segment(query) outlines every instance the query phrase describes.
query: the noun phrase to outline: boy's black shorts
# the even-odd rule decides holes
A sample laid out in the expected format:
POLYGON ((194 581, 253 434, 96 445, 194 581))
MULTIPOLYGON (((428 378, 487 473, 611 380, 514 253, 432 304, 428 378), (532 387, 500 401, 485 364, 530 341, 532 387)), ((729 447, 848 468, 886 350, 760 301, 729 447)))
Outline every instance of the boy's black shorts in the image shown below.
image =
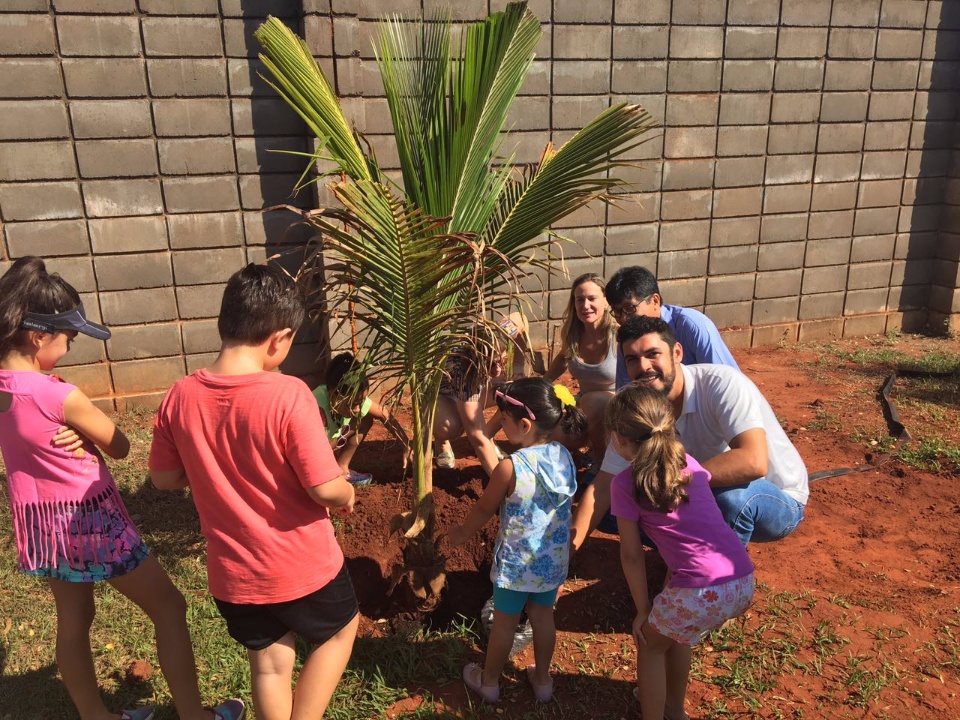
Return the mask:
POLYGON ((347 567, 345 562, 338 575, 325 586, 314 592, 296 600, 267 604, 237 604, 214 599, 220 613, 226 619, 229 635, 249 650, 261 650, 273 644, 290 632, 312 644, 321 645, 334 636, 350 622, 358 612, 358 605, 347 567))

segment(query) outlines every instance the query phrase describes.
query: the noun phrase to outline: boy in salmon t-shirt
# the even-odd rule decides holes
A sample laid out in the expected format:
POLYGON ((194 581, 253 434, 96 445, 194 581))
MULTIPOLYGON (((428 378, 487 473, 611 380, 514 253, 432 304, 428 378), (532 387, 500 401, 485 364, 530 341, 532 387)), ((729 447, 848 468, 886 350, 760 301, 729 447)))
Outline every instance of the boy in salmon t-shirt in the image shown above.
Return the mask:
POLYGON ((350 514, 354 506, 354 489, 344 478, 326 438, 318 407, 308 387, 300 379, 273 372, 288 355, 295 332, 304 318, 302 299, 293 281, 278 268, 251 264, 231 277, 224 292, 218 323, 222 346, 215 363, 178 381, 168 393, 157 414, 149 463, 151 478, 159 489, 191 488, 207 547, 208 586, 232 637, 248 649, 254 706, 259 720, 322 716, 350 657, 359 621, 358 608, 352 584, 328 513, 350 514), (295 635, 316 646, 303 664, 295 694, 290 687, 296 654, 295 635))

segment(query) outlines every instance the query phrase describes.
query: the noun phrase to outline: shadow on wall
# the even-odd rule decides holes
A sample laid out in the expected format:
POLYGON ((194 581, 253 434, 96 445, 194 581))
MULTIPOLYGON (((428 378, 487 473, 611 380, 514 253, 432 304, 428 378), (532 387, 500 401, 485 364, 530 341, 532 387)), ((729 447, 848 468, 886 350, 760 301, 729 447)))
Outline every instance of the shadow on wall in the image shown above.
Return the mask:
MULTIPOLYGON (((941 10, 931 68, 926 113, 921 113, 924 69, 924 59, 920 64, 920 85, 913 117, 903 201, 905 206, 911 204, 909 193, 912 175, 916 177, 916 188, 909 225, 901 224, 897 240, 895 260, 903 260, 904 274, 898 308, 901 312, 926 311, 926 323, 934 330, 945 330, 959 294, 957 269, 960 257, 960 197, 949 181, 960 173, 960 154, 953 151, 960 139, 960 31, 960 3, 944 2, 941 10), (921 151, 918 171, 912 172, 910 156, 917 148, 921 151), (922 144, 918 146, 913 136, 923 122, 922 144)), ((919 329, 908 327, 905 317, 905 329, 919 329)))
MULTIPOLYGON (((253 211, 277 205, 292 205, 306 210, 318 205, 316 186, 311 185, 294 194, 295 187, 308 162, 307 158, 292 153, 310 152, 313 148, 313 138, 300 118, 259 75, 270 76, 257 56, 262 50, 253 34, 269 13, 281 20, 299 36, 304 37, 304 7, 300 0, 241 0, 244 16, 244 34, 247 51, 251 92, 250 126, 245 130, 250 133, 254 159, 242 172, 256 173, 240 177, 245 214, 248 257, 252 260, 258 259, 260 244, 264 255, 293 275, 299 271, 304 261, 306 244, 313 233, 299 223, 299 217, 294 213, 280 210, 256 215, 253 211)), ((326 360, 328 340, 326 325, 307 320, 298 334, 292 351, 282 367, 283 372, 312 379, 326 360)))

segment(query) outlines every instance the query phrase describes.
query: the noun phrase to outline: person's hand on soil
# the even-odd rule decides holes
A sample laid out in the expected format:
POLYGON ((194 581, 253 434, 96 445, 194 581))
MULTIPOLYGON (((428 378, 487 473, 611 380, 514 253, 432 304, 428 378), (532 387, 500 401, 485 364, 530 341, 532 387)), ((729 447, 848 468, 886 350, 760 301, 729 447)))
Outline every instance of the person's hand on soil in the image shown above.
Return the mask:
POLYGON ((346 517, 352 514, 354 510, 356 495, 354 487, 350 484, 350 497, 348 502, 343 505, 333 508, 331 512, 337 516, 346 517))
POLYGON ((57 432, 52 439, 52 444, 70 454, 76 454, 78 458, 83 456, 84 452, 82 449, 84 438, 73 428, 67 425, 63 425, 58 428, 57 432))

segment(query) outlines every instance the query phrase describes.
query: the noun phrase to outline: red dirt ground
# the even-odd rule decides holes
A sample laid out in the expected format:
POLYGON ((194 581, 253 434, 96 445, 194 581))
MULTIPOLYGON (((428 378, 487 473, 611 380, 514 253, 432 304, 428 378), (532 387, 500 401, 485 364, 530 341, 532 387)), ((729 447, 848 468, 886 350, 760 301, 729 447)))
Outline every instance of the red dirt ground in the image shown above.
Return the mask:
MULTIPOLYGON (((697 650, 686 710, 694 718, 735 717, 786 718, 960 718, 960 499, 956 465, 936 472, 921 471, 892 458, 875 469, 813 482, 805 519, 794 535, 779 543, 749 546, 760 584, 755 602, 738 627, 713 638, 697 650)), ((862 365, 841 358, 838 353, 896 351, 916 356, 937 352, 960 353, 960 341, 913 337, 837 342, 830 346, 789 346, 735 351, 743 370, 765 394, 811 471, 867 465, 883 451, 887 430, 877 393, 893 366, 881 363, 862 365)), ((629 628, 634 613, 619 565, 617 538, 596 533, 580 553, 557 606, 558 645, 554 660, 557 702, 537 711, 537 717, 636 718, 638 710, 630 695, 635 674, 629 628)), ((399 447, 375 433, 361 451, 356 468, 374 472, 377 484, 359 491, 356 513, 345 522, 339 534, 365 615, 360 634, 376 635, 383 626, 372 621, 396 618, 396 608, 384 602, 390 566, 398 560, 398 542, 387 537, 389 517, 406 508, 407 485, 398 478, 399 447)), ((472 541, 446 558, 448 582, 441 604, 428 620, 438 628, 459 613, 474 619, 491 590, 488 576, 495 519, 472 541)), ((893 392, 903 421, 916 439, 939 437, 954 448, 960 445, 960 395, 956 373, 946 385, 931 389, 918 379, 900 378, 893 392)), ((483 474, 464 439, 454 444, 459 459, 456 470, 434 472, 438 529, 458 522, 482 491, 483 474)), ((517 717, 536 709, 521 669, 533 661, 528 648, 508 667, 502 702, 489 716, 517 717)), ((412 698, 397 705, 395 712, 412 710, 428 690, 447 716, 455 717, 469 703, 458 677, 439 687, 409 689, 412 698)), ((652 577, 662 577, 662 561, 651 551, 647 558, 652 577)))

